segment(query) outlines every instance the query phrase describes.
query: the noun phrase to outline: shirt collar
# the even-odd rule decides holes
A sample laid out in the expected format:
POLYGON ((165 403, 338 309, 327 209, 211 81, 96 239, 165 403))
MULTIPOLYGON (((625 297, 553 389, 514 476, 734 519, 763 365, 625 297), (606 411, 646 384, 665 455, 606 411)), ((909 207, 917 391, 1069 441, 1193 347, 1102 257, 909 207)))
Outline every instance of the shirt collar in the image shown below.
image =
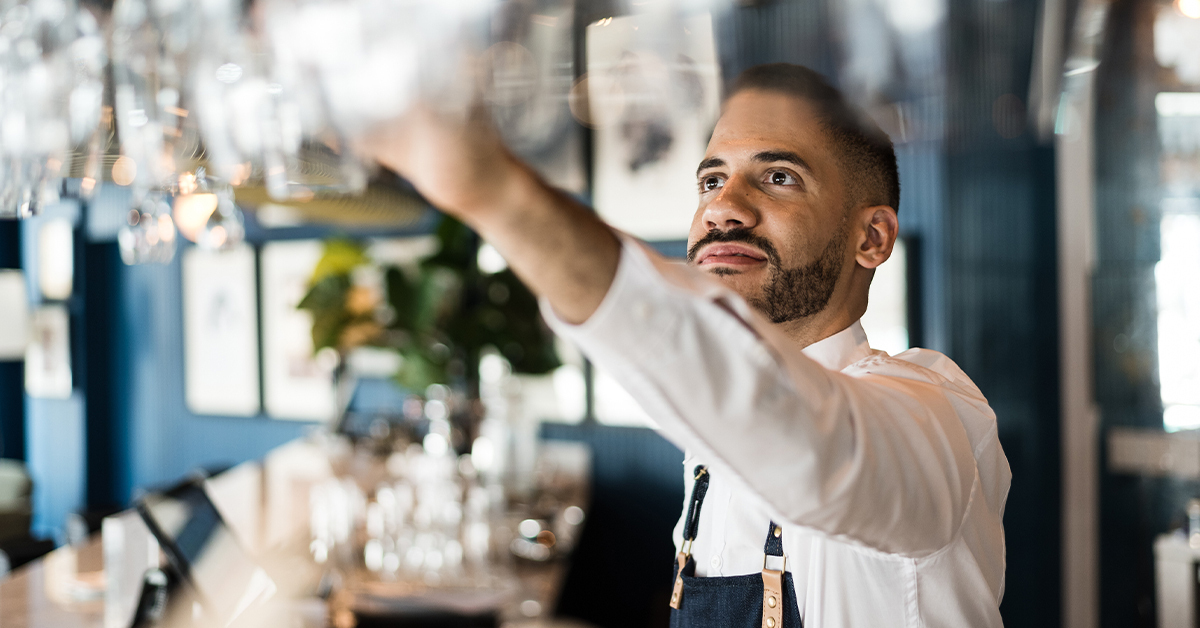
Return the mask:
POLYGON ((806 347, 802 352, 808 357, 830 370, 840 371, 854 363, 870 355, 873 351, 870 347, 864 330, 858 320, 847 328, 835 334, 806 347))

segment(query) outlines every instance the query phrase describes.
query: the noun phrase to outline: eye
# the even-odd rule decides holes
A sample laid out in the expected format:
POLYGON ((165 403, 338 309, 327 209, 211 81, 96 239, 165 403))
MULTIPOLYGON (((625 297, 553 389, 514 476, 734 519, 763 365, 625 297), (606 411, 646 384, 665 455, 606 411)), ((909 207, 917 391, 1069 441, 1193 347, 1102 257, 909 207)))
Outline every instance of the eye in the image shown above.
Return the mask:
POLYGON ((711 175, 700 178, 700 189, 701 193, 715 190, 723 187, 724 183, 723 178, 715 175, 711 175))
POLYGON ((785 171, 779 170, 768 172, 767 181, 774 185, 798 185, 799 181, 791 174, 785 171))

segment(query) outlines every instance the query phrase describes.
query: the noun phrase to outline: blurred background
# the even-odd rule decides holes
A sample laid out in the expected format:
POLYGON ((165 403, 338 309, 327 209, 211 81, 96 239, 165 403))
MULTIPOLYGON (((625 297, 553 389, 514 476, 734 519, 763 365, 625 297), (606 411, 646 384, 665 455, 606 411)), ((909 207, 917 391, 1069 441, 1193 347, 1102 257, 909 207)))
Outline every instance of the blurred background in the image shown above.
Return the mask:
POLYGON ((261 0, 256 3, 32 0, 0 6, 0 405, 0 549, 13 569, 58 546, 83 546, 107 517, 195 473, 249 468, 300 442, 320 451, 331 478, 303 485, 300 534, 314 562, 338 542, 352 548, 344 563, 388 582, 443 573, 443 561, 470 560, 470 525, 477 500, 485 564, 555 563, 550 592, 519 605, 521 621, 569 618, 601 627, 665 626, 673 553, 670 536, 683 499, 681 455, 612 379, 548 332, 531 297, 492 248, 430 206, 397 176, 361 163, 345 148, 348 138, 424 96, 453 111, 479 89, 509 144, 549 180, 669 256, 682 258, 695 196, 693 180, 725 88, 745 67, 772 62, 800 63, 823 73, 875 119, 895 140, 903 191, 900 247, 876 277, 865 325, 873 346, 895 353, 916 345, 945 352, 971 376, 992 404, 1014 479, 1004 516, 1009 564, 1001 613, 1009 626, 1196 626, 1200 550, 1200 402, 1200 0, 628 0, 475 0, 448 7, 415 0, 261 0), (455 504, 459 515, 423 561, 387 563, 408 526, 421 535, 419 512, 388 509, 416 501, 455 504), (324 516, 341 508, 348 533, 334 541, 324 516), (421 492, 432 483, 449 486, 449 496, 421 492))

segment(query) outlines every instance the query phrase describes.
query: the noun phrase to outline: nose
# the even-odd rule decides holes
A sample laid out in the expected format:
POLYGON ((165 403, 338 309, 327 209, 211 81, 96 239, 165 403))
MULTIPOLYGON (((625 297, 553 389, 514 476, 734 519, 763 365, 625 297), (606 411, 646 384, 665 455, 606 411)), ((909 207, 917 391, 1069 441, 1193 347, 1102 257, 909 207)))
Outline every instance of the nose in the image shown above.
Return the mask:
POLYGON ((710 200, 703 210, 701 218, 704 224, 705 231, 719 230, 726 231, 737 228, 753 229, 758 223, 758 214, 751 201, 752 187, 745 184, 738 175, 728 179, 717 195, 710 200))

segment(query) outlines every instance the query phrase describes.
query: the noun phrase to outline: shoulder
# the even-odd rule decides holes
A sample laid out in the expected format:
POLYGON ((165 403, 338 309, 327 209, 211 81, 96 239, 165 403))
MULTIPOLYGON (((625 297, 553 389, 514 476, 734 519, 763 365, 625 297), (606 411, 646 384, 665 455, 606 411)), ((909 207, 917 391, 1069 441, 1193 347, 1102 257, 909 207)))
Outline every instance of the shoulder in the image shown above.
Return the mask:
POLYGON ((931 409, 937 407, 953 413, 966 430, 976 458, 989 457, 988 449, 999 449, 996 415, 980 389, 954 361, 942 353, 927 349, 915 348, 893 356, 881 351, 876 351, 845 368, 842 372, 852 377, 871 380, 894 390, 896 394, 904 394, 924 401, 931 409))
POLYGON ((913 348, 893 356, 881 351, 876 351, 843 369, 844 374, 861 377, 871 375, 905 379, 928 383, 966 397, 981 401, 986 405, 987 401, 982 392, 958 365, 946 355, 936 351, 920 348, 913 348))

